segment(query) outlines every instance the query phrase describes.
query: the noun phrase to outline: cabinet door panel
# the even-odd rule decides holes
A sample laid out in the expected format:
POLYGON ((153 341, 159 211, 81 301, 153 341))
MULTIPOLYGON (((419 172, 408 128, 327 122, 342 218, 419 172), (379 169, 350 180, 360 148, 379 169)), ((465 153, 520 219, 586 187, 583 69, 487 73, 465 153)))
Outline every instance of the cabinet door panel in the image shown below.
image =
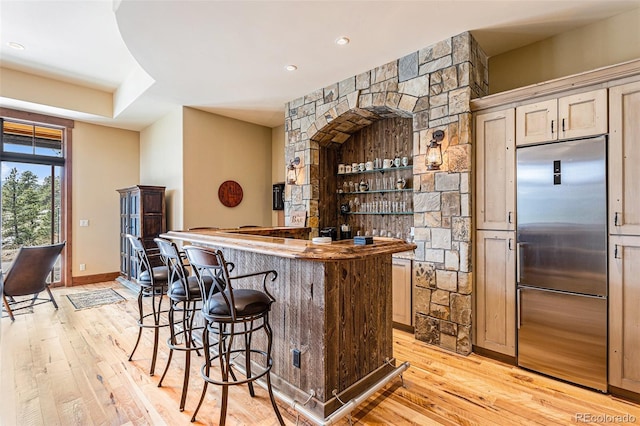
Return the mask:
POLYGON ((510 230, 514 229, 515 201, 514 177, 515 173, 515 114, 513 109, 502 111, 476 115, 476 139, 477 153, 476 158, 477 194, 476 209, 478 229, 510 230))
POLYGON ((564 139, 603 134, 607 132, 608 125, 607 116, 607 93, 606 88, 594 91, 559 98, 558 103, 558 118, 560 126, 560 138, 564 139))
POLYGON ((400 259, 394 258, 392 265, 393 305, 393 321, 405 325, 412 326, 413 313, 412 306, 412 273, 411 260, 407 259, 400 259))
POLYGON ((145 192, 141 195, 142 199, 141 203, 141 207, 144 211, 144 214, 164 214, 164 193, 160 191, 155 191, 153 192, 145 192))
POLYGON ((558 127, 557 118, 558 106, 556 98, 551 100, 521 106, 516 109, 516 143, 518 146, 550 141, 558 139, 558 127))
POLYGON ((515 356, 516 328, 516 314, 515 253, 513 249, 515 245, 515 234, 511 231, 478 231, 476 241, 476 320, 477 334, 476 345, 480 347, 511 356, 515 356))
POLYGON ((640 392, 640 310, 637 305, 640 298, 640 237, 612 236, 610 240, 609 269, 610 278, 609 295, 609 381, 611 385, 635 392, 640 392))
POLYGON ((636 82, 611 88, 609 93, 610 107, 609 168, 609 229, 612 234, 640 235, 640 111, 640 82, 636 82))

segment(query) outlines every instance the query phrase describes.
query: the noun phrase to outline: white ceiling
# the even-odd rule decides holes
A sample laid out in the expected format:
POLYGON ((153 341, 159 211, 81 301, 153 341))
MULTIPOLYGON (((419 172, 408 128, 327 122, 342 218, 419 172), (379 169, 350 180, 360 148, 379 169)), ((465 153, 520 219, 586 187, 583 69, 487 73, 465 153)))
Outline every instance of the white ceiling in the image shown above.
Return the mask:
MULTIPOLYGON (((313 91, 388 62, 461 32, 471 31, 483 49, 490 56, 639 7, 640 0, 618 1, 555 0, 385 1, 312 1, 120 0, 40 0, 0 0, 0 66, 115 93, 114 117, 103 118, 66 111, 53 111, 56 115, 140 131, 179 104, 271 127, 284 123, 284 103, 313 91), (343 35, 352 39, 348 46, 337 46, 333 40, 343 35), (16 50, 7 46, 8 41, 25 45, 25 50, 16 50), (298 70, 290 73, 284 70, 286 64, 297 64, 298 70)), ((0 105, 38 112, 52 113, 51 109, 0 97, 0 105)))

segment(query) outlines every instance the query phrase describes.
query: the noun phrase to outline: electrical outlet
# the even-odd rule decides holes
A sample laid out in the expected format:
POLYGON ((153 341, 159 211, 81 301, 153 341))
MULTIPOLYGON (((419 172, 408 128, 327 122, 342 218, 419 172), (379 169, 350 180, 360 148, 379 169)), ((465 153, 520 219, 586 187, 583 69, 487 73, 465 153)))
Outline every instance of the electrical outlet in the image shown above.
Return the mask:
POLYGON ((88 227, 89 225, 89 220, 87 219, 81 219, 80 222, 80 226, 83 227, 88 227))
POLYGON ((296 349, 294 349, 293 352, 293 366, 299 368, 301 367, 301 354, 300 350, 296 349))
POLYGON ((86 269, 86 264, 82 263, 79 266, 80 271, 85 271, 86 269))

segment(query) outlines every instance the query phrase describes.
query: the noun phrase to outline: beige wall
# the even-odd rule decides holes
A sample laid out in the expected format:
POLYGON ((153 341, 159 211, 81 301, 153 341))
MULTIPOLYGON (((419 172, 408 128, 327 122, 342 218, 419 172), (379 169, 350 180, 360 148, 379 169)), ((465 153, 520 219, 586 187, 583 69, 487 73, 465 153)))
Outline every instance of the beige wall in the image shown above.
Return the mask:
POLYGON ((640 8, 626 13, 563 33, 536 43, 489 58, 489 83, 490 93, 496 93, 586 71, 635 59, 640 58, 640 8))
POLYGON ((205 226, 234 227, 245 225, 256 225, 267 226, 271 224, 272 142, 271 128, 245 122, 189 108, 184 108, 184 227, 205 226), (243 201, 235 208, 224 207, 219 200, 217 193, 219 186, 226 180, 236 180, 243 189, 243 201))
POLYGON ((177 107, 172 112, 140 132, 140 172, 139 183, 143 185, 166 186, 166 201, 167 229, 183 229, 183 150, 183 124, 182 107, 177 107))
POLYGON ((111 93, 30 74, 5 68, 0 68, 0 97, 49 106, 51 107, 108 117, 113 117, 113 97, 111 93))
MULTIPOLYGON (((271 183, 283 183, 285 180, 285 160, 284 156, 285 148, 285 127, 283 125, 271 129, 272 142, 271 153, 272 170, 271 175, 271 183)), ((271 226, 278 226, 278 211, 272 211, 271 216, 271 226)), ((280 214, 284 215, 283 210, 280 214)))
POLYGON ((138 132, 124 130, 94 125, 76 121, 72 136, 72 172, 73 176, 72 201, 72 277, 119 271, 119 195, 117 189, 137 184, 139 177, 139 136, 138 132), (82 218, 89 220, 89 227, 79 227, 79 222, 82 218), (78 267, 82 263, 86 264, 86 271, 80 271, 78 267))

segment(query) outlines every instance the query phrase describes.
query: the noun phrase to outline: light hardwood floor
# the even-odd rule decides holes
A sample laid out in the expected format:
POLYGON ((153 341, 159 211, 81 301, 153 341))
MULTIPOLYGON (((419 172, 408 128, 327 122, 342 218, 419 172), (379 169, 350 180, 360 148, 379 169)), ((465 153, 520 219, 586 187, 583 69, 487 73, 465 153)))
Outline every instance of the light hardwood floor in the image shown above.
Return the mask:
MULTIPOLYGON (((53 289, 60 308, 56 312, 51 304, 36 306, 33 313, 18 315, 15 322, 2 318, 0 339, 0 424, 4 426, 57 425, 188 425, 202 387, 196 366, 200 363, 197 357, 192 370, 190 390, 185 412, 178 411, 183 359, 178 353, 162 389, 156 386, 166 360, 166 333, 162 335, 158 366, 154 378, 148 375, 152 332, 144 331, 142 344, 132 362, 126 361, 137 334, 135 294, 114 281, 95 285, 53 289), (124 302, 76 311, 64 295, 111 286, 128 299, 124 302)), ((391 382, 352 412, 353 423, 367 425, 512 425, 517 424, 556 425, 580 423, 589 416, 600 416, 601 424, 612 424, 616 419, 640 421, 640 405, 554 380, 474 354, 464 357, 415 341, 410 334, 394 331, 394 352, 399 361, 409 361, 412 365, 404 374, 405 388, 398 379, 391 382)), ((258 387, 252 399, 244 387, 231 388, 228 425, 277 425, 265 390, 258 387)), ((196 424, 215 425, 219 417, 218 388, 211 385, 196 424)), ((281 404, 281 411, 287 425, 296 424, 296 415, 285 404, 281 404)), ((345 417, 339 424, 349 424, 345 417)))

